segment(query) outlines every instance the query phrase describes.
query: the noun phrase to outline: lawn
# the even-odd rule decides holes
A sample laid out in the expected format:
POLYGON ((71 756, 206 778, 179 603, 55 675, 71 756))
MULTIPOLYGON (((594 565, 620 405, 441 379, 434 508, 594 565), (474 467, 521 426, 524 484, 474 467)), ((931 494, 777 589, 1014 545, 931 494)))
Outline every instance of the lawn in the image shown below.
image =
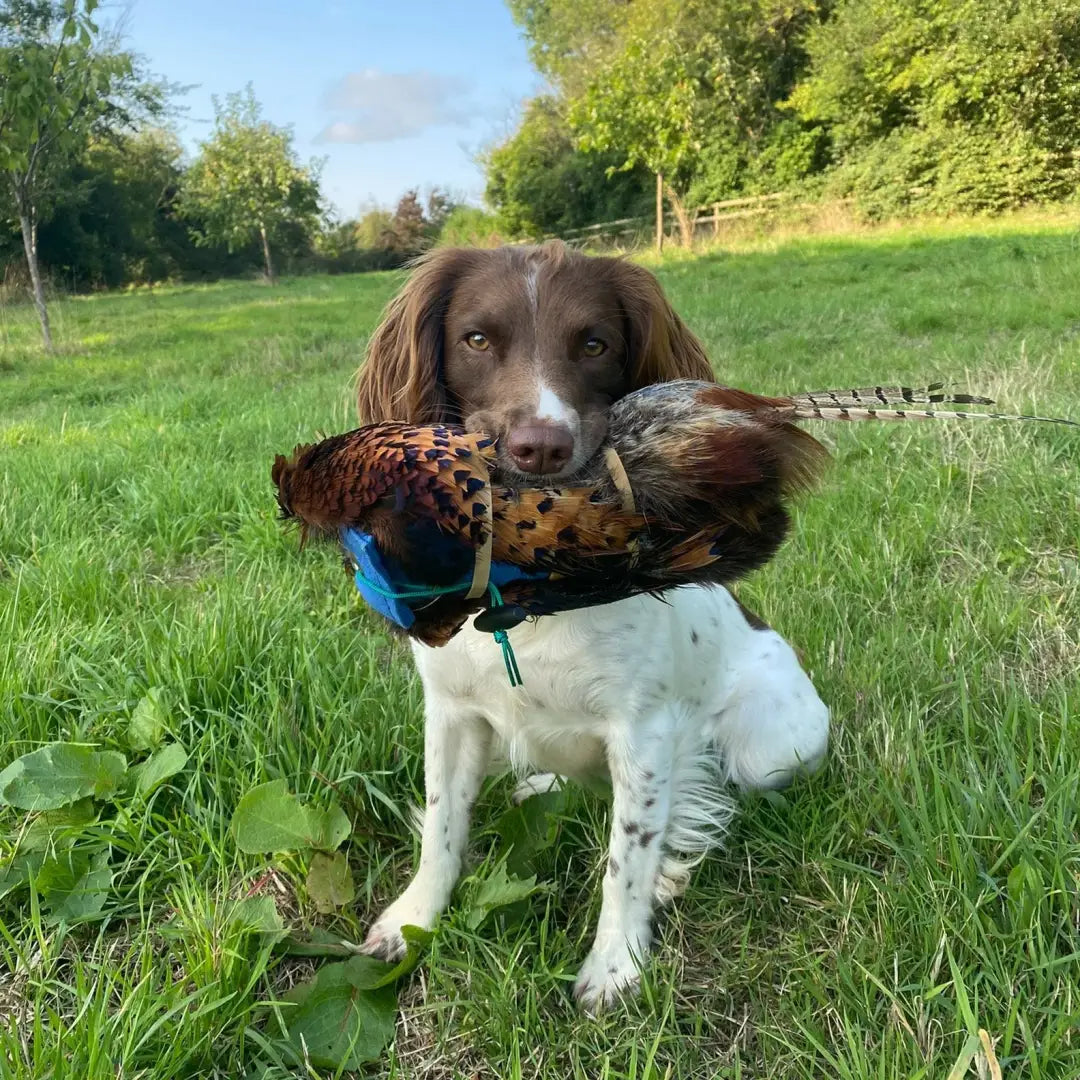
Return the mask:
MULTIPOLYGON (((375 911, 404 883, 417 848, 408 813, 422 795, 420 695, 404 648, 364 611, 332 551, 304 551, 278 524, 268 475, 273 456, 303 439, 353 426, 347 385, 397 274, 176 288, 57 301, 53 310, 60 354, 40 356, 28 307, 0 308, 0 766, 51 741, 84 744, 137 761, 173 741, 183 765, 160 783, 82 801, 53 835, 11 807, 0 814, 0 976, 0 1075, 49 1079, 336 1076, 290 1056, 288 991, 324 961, 292 955, 257 925, 359 940, 375 911), (318 810, 337 802, 353 826, 344 850, 357 890, 351 905, 321 914, 307 879, 310 854, 244 855, 229 824, 244 793, 276 779, 318 810), (31 890, 2 873, 12 854, 53 847, 31 890), (98 876, 97 903, 64 879, 65 859, 98 876)), ((568 994, 598 914, 607 810, 601 795, 575 791, 556 808, 548 843, 532 856, 542 890, 475 925, 478 896, 494 873, 509 784, 493 781, 477 810, 470 876, 416 971, 400 984, 396 1040, 365 1073, 379 1077, 691 1077, 864 1078, 994 1076, 976 1035, 987 1032, 1003 1076, 1048 1080, 1080 1076, 1080 432, 1047 424, 814 425, 836 455, 823 489, 801 503, 790 541, 775 562, 740 585, 740 596, 797 645, 835 719, 829 766, 779 798, 748 800, 725 849, 700 867, 685 898, 660 920, 661 943, 641 999, 594 1022, 575 1013, 568 994)), ((1080 415, 1080 246, 1077 222, 1026 220, 770 242, 665 261, 656 268, 674 304, 704 341, 723 380, 762 393, 942 378, 994 396, 1008 410, 1080 415)))

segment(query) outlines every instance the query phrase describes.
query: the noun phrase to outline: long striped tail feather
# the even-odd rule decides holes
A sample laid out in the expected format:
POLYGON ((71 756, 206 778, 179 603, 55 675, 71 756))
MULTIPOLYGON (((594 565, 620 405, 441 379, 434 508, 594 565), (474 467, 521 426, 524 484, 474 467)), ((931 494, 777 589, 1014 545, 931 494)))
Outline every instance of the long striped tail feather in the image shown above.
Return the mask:
POLYGON ((1080 423, 1068 419, 1037 416, 1033 415, 970 412, 955 410, 912 410, 834 407, 795 406, 790 411, 781 410, 785 415, 802 420, 814 419, 832 421, 902 421, 956 419, 961 420, 1030 421, 1080 427, 1080 423))
POLYGON ((944 382, 937 382, 918 388, 898 385, 812 391, 791 395, 791 400, 798 405, 825 407, 849 407, 877 408, 883 405, 900 407, 910 404, 962 404, 993 405, 995 400, 984 396, 962 392, 953 393, 946 391, 944 382))
POLYGON ((931 405, 994 405, 994 398, 963 392, 949 393, 941 381, 919 388, 900 386, 879 386, 806 392, 790 395, 791 410, 780 410, 792 419, 801 420, 813 419, 835 421, 896 421, 953 419, 964 420, 1029 421, 1079 427, 1080 423, 1067 419, 1032 415, 931 408, 905 408, 908 404, 931 405))

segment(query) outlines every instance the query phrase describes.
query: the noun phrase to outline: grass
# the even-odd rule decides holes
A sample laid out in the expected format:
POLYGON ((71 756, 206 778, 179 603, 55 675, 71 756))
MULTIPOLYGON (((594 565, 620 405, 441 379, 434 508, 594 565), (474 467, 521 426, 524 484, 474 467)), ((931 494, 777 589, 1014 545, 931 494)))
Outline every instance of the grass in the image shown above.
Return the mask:
MULTIPOLYGON (((1068 430, 1036 425, 816 427, 836 452, 824 490, 805 502, 782 556, 742 585, 739 595, 798 646, 836 720, 831 760, 822 774, 775 799, 748 800, 725 849, 702 865, 686 897, 661 920, 661 943, 641 1000, 596 1022, 577 1016, 567 994, 597 915, 607 809, 599 796, 575 792, 539 871, 557 890, 535 897, 524 917, 471 928, 456 908, 404 990, 396 1045, 369 1071, 376 1077, 929 1077, 993 1075, 969 1037, 985 1029, 1005 1077, 1062 1080, 1080 1075, 1080 730, 1080 437, 1068 430)), ((287 281, 274 290, 238 283, 59 301, 52 309, 62 354, 41 357, 29 309, 0 311, 0 763, 57 738, 124 750, 128 717, 150 687, 165 688, 170 732, 189 752, 187 768, 102 832, 114 876, 102 920, 54 926, 26 892, 0 900, 0 1075, 48 1079, 331 1076, 285 1063, 270 1002, 312 967, 261 948, 229 920, 234 900, 254 892, 273 897, 290 926, 326 926, 353 940, 406 879, 416 843, 403 818, 422 793, 420 697, 403 649, 361 608, 332 553, 298 552, 276 521, 267 472, 273 455, 314 434, 352 426, 347 383, 397 275, 287 281), (304 890, 300 863, 238 854, 227 826, 244 791, 275 777, 321 806, 336 794, 355 825, 348 851, 358 902, 339 916, 318 916, 304 890)), ((1025 221, 799 239, 664 261, 657 269, 676 307, 703 338, 724 380, 765 393, 888 380, 954 379, 1021 411, 1080 414, 1080 244, 1075 223, 1025 221)), ((488 856, 508 785, 500 782, 484 795, 473 830, 476 865, 488 856)), ((19 818, 0 810, 0 851, 12 851, 19 818)))

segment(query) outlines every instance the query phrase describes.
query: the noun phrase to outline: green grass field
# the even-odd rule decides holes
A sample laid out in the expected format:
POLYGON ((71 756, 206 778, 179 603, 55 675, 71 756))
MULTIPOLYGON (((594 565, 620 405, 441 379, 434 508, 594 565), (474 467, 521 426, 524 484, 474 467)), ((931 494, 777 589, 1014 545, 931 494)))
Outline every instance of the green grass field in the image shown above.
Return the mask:
MULTIPOLYGON (((397 274, 154 290, 57 302, 53 312, 61 354, 40 356, 29 308, 0 308, 0 765, 56 739, 126 753, 131 713, 158 687, 157 719, 188 754, 186 766, 147 796, 117 795, 97 803, 100 816, 52 839, 94 852, 108 889, 100 913, 56 917, 63 886, 11 889, 0 901, 0 1075, 47 1079, 336 1076, 287 1055, 288 1006, 271 1006, 316 963, 271 949, 235 915, 241 897, 271 897, 288 928, 324 928, 353 941, 405 880, 417 847, 406 818, 422 794, 420 695, 404 649, 364 612, 333 551, 305 551, 279 525, 268 477, 272 456, 315 434, 354 426, 347 386, 397 274), (319 914, 305 888, 306 857, 241 855, 228 825, 245 791, 277 778, 318 808, 338 800, 355 830, 346 846, 357 901, 335 914, 319 914)), ((701 866, 686 897, 661 920, 661 942, 641 999, 594 1022, 575 1013, 568 994, 598 914, 607 809, 599 795, 575 792, 559 812, 556 841, 536 856, 542 890, 511 914, 470 927, 469 898, 492 865, 509 783, 494 782, 476 811, 472 873, 420 966, 401 987, 396 1041, 367 1072, 376 1077, 564 1077, 933 1078, 997 1075, 977 1048, 979 1028, 992 1038, 1003 1077, 1080 1077, 1080 433, 1047 425, 817 426, 836 458, 822 492, 805 500, 782 556, 740 586, 740 596, 798 646, 835 720, 828 768, 776 799, 748 800, 725 850, 701 866)), ((1080 415, 1080 238, 1075 222, 1029 222, 799 240, 667 261, 657 269, 676 307, 704 340, 723 380, 762 393, 940 377, 995 396, 1007 410, 1080 415)), ((0 808, 0 869, 27 839, 25 814, 0 808)))

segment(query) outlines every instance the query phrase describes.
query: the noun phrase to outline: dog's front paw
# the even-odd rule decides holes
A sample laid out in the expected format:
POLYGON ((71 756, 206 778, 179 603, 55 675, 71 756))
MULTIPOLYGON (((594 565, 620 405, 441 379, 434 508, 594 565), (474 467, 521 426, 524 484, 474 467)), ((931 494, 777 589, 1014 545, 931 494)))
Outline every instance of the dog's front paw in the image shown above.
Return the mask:
POLYGON ((622 943, 612 942, 604 946, 597 943, 590 952, 578 975, 574 990, 574 996, 580 1008, 591 1016, 617 1002, 620 998, 636 996, 640 982, 640 971, 637 960, 627 941, 623 939, 622 943))
POLYGON ((360 948, 362 953, 390 963, 397 962, 405 953, 407 946, 401 931, 402 922, 395 925, 392 921, 386 921, 385 916, 372 925, 360 948))
POLYGON ((411 926, 430 929, 438 918, 439 911, 407 890, 382 913, 370 929, 361 947, 361 952, 389 962, 397 961, 406 953, 407 945, 402 933, 402 927, 411 926))

